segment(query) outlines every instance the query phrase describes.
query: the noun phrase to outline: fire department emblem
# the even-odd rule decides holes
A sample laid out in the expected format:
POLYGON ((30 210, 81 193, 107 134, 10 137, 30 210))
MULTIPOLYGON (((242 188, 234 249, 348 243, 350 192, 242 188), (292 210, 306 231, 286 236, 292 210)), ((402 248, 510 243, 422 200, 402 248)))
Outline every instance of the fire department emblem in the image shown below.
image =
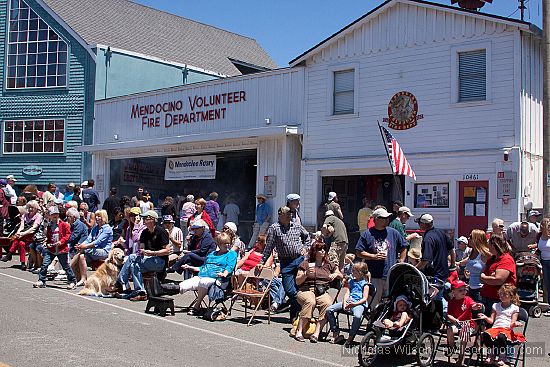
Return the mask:
POLYGON ((418 114, 418 103, 416 98, 411 92, 402 91, 395 94, 390 101, 388 105, 388 117, 383 120, 384 122, 388 122, 388 127, 395 130, 404 130, 412 128, 417 125, 417 120, 423 118, 423 116, 418 114))

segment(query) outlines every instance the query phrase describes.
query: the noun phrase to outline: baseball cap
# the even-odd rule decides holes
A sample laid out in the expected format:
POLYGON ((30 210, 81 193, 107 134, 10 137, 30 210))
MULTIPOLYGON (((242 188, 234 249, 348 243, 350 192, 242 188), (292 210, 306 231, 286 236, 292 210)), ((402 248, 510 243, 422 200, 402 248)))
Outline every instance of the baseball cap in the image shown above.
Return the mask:
POLYGON ((15 179, 14 175, 8 175, 6 178, 6 180, 10 180, 10 179, 14 181, 17 181, 17 179, 15 179))
POLYGON ((287 201, 300 200, 300 195, 299 195, 295 193, 290 193, 292 194, 288 194, 286 199, 287 201))
POLYGON ((141 214, 141 212, 140 208, 136 207, 132 207, 130 210, 130 214, 139 215, 141 214))
POLYGON ((203 220, 201 219, 197 219, 199 220, 194 221, 191 226, 192 229, 204 228, 207 227, 207 223, 203 220))
POLYGON ((171 223, 175 223, 175 222, 172 215, 165 215, 161 218, 163 219, 163 223, 167 223, 167 222, 171 223))
POLYGON ((328 210, 325 212, 325 216, 335 215, 334 214, 334 212, 332 210, 328 210))
POLYGON ((237 227, 235 223, 233 222, 226 222, 224 225, 224 227, 228 227, 233 233, 236 233, 237 231, 237 227))
POLYGON ((405 213, 409 215, 410 217, 414 217, 414 216, 409 208, 405 206, 401 206, 398 210, 398 213, 401 214, 405 213))
POLYGON ((186 196, 187 201, 194 201, 194 195, 190 194, 186 196))
POLYGON ((86 181, 88 180, 84 181, 81 183, 81 187, 88 186, 88 181, 86 181))
POLYGON ((466 287, 467 285, 464 281, 460 280, 454 281, 456 282, 451 283, 451 289, 457 289, 462 287, 466 287))
POLYGON ((539 216, 542 214, 539 211, 535 210, 531 210, 528 214, 528 216, 539 216))
POLYGON ((75 183, 71 182, 69 183, 68 183, 67 187, 71 187, 74 188, 75 187, 75 183))
POLYGON ((461 242, 467 244, 468 244, 468 240, 465 236, 461 236, 456 239, 457 242, 461 242))
POLYGON ((278 213, 279 215, 284 214, 290 213, 290 208, 286 206, 282 206, 278 209, 278 213))
POLYGON ((429 224, 433 222, 433 218, 430 214, 424 213, 426 214, 422 214, 417 220, 414 220, 418 223, 420 223, 429 224))
POLYGON ((49 208, 49 213, 50 215, 59 214, 59 208, 56 206, 52 206, 50 207, 49 208))
POLYGON ((147 217, 151 217, 155 219, 158 219, 159 217, 156 211, 152 210, 149 210, 143 214, 140 215, 145 218, 147 217))
POLYGON ((337 195, 336 192, 329 192, 328 196, 328 200, 330 201, 334 199, 337 195))
POLYGON ((382 208, 378 208, 380 209, 376 209, 372 214, 372 216, 374 219, 379 218, 389 218, 391 215, 391 213, 388 213, 387 210, 386 210, 382 208))

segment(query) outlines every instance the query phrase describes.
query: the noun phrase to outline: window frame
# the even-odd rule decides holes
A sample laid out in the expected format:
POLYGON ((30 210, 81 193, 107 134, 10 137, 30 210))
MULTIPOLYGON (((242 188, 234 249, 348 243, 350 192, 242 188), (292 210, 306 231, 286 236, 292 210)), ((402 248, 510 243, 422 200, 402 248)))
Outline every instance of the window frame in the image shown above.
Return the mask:
POLYGON ((326 115, 328 119, 355 118, 359 117, 359 110, 358 112, 359 104, 359 64, 355 62, 351 63, 347 63, 334 65, 328 67, 327 80, 328 80, 327 97, 327 103, 328 109, 326 115), (335 78, 336 72, 351 71, 352 69, 354 73, 354 90, 353 113, 348 113, 334 114, 335 78))
POLYGON ((450 209, 450 199, 449 182, 430 182, 418 183, 414 182, 414 187, 413 208, 418 209, 450 209), (446 188, 446 194, 443 194, 443 189, 441 194, 447 196, 447 205, 445 206, 440 205, 420 206, 418 200, 419 189, 423 189, 423 187, 426 187, 426 195, 430 195, 430 199, 427 200, 433 200, 433 192, 437 191, 433 189, 430 193, 430 187, 435 188, 433 187, 442 188, 446 188))
POLYGON ((458 107, 465 106, 472 106, 488 104, 492 103, 492 82, 491 78, 492 74, 492 45, 490 41, 486 41, 482 42, 475 42, 466 44, 456 45, 451 47, 451 104, 458 107), (475 51, 479 51, 481 50, 485 50, 486 65, 485 69, 486 73, 486 94, 484 100, 468 101, 460 101, 459 88, 460 88, 459 77, 459 54, 461 53, 475 51))
MULTIPOLYGON (((67 119, 64 117, 31 117, 27 118, 10 118, 1 120, 1 137, 0 141, 2 146, 2 156, 11 156, 23 154, 24 155, 40 155, 44 154, 49 155, 64 155, 66 152, 66 143, 67 136, 66 132, 67 126, 67 119), (23 152, 25 151, 17 152, 6 152, 5 145, 7 143, 13 144, 15 142, 6 142, 5 136, 6 132, 6 124, 9 122, 15 123, 20 122, 24 123, 30 121, 34 122, 39 121, 44 121, 44 129, 41 131, 45 131, 45 126, 47 121, 54 121, 54 138, 53 143, 60 142, 60 141, 55 140, 55 121, 63 121, 63 139, 62 141, 63 147, 61 152, 57 151, 47 152, 48 151, 36 152, 23 152)), ((43 144, 45 141, 45 133, 42 142, 43 144)), ((37 142, 33 140, 33 145, 37 142)), ((24 141, 21 142, 24 144, 24 141)))
MULTIPOLYGON (((7 0, 6 32, 4 56, 4 66, 3 89, 5 92, 16 93, 23 91, 34 90, 69 90, 69 85, 70 63, 71 47, 70 42, 44 19, 38 12, 34 10, 28 2, 24 0, 17 0, 23 2, 28 6, 29 10, 34 12, 48 27, 47 31, 51 30, 57 35, 58 39, 66 44, 66 49, 67 59, 66 57, 65 85, 46 86, 40 87, 41 86, 8 87, 9 72, 8 63, 10 40, 10 30, 11 0, 7 0)), ((28 50, 25 54, 26 59, 25 68, 25 76, 28 69, 28 50)), ((46 72, 45 77, 47 82, 48 73, 46 72)), ((29 44, 28 36, 25 45, 29 44)), ((46 70, 50 64, 45 64, 46 70)), ((46 43, 46 45, 49 41, 49 34, 46 43)), ((25 77, 25 85, 27 84, 26 75, 25 77)), ((57 51, 55 55, 59 55, 59 51, 57 51)), ((27 35, 31 32, 27 31, 27 35)), ((45 53, 47 56, 47 49, 45 53)), ((56 63, 55 66, 60 65, 56 63)))

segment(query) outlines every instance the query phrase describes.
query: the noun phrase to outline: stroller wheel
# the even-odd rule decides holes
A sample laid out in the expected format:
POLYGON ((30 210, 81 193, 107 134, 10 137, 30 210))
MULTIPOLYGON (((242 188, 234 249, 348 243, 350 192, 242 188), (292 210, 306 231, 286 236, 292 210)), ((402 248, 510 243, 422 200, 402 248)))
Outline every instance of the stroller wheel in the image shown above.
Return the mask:
POLYGON ((536 305, 529 308, 529 315, 534 318, 538 318, 541 317, 542 313, 542 310, 540 306, 536 305))
POLYGON ((363 338, 361 341, 358 354, 359 364, 364 367, 368 367, 373 365, 378 353, 378 348, 376 345, 377 337, 375 331, 369 331, 363 338))
POLYGON ((419 338, 417 344, 417 359, 419 366, 424 367, 431 366, 433 362, 435 355, 436 350, 435 349, 435 341, 432 335, 427 333, 423 333, 419 338))

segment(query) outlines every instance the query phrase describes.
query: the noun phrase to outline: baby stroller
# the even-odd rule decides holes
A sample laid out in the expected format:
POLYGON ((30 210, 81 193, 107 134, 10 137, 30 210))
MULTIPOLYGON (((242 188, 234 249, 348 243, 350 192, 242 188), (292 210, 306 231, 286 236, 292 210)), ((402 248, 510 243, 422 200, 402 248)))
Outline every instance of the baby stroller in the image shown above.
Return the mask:
POLYGON ((542 267, 539 258, 535 255, 529 252, 524 252, 517 255, 516 260, 517 288, 522 307, 526 309, 531 317, 537 318, 541 316, 543 312, 549 308, 549 305, 544 303, 539 302, 539 288, 542 271, 542 267))
POLYGON ((19 210, 16 206, 8 206, 8 218, 3 219, 2 227, 2 231, 0 237, 4 237, 9 238, 13 236, 17 231, 21 222, 21 216, 19 210))
POLYGON ((359 350, 359 362, 361 366, 371 366, 379 354, 387 354, 389 350, 396 351, 408 351, 411 345, 415 350, 419 366, 428 366, 432 364, 435 356, 435 341, 433 335, 428 331, 440 329, 442 317, 436 309, 434 299, 444 286, 442 281, 434 280, 430 283, 427 277, 415 267, 406 263, 397 263, 389 271, 386 282, 388 294, 375 309, 369 325, 367 334, 363 337, 359 350), (409 310, 411 318, 402 328, 395 330, 381 329, 375 325, 392 313, 395 299, 402 295, 406 296, 411 303, 409 310))

